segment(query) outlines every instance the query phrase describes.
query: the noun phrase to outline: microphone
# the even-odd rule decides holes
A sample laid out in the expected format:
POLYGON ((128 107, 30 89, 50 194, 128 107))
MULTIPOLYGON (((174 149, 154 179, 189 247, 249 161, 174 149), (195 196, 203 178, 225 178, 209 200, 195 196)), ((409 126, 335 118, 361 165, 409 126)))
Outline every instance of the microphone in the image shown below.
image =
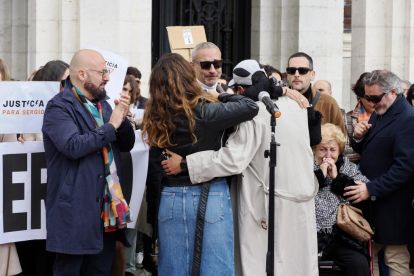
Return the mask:
POLYGON ((279 118, 281 115, 281 113, 278 108, 276 104, 272 101, 268 92, 264 91, 263 91, 259 93, 258 97, 259 101, 263 102, 265 105, 267 110, 270 114, 276 118, 279 118))

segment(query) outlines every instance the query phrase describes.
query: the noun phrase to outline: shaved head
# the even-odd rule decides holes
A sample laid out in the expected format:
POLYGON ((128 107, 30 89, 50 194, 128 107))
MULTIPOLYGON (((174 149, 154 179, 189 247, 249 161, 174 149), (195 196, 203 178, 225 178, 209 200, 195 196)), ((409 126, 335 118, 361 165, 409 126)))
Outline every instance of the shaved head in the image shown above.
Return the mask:
POLYGON ((70 63, 69 72, 70 70, 70 79, 73 85, 81 91, 87 98, 91 100, 96 99, 102 100, 106 98, 105 86, 109 80, 109 74, 103 75, 102 71, 107 69, 106 65, 105 60, 102 55, 98 52, 94 50, 87 49, 83 49, 75 53, 70 63))
POLYGON ((330 95, 332 96, 331 85, 328 81, 324 80, 319 80, 313 85, 317 90, 318 92, 330 95))

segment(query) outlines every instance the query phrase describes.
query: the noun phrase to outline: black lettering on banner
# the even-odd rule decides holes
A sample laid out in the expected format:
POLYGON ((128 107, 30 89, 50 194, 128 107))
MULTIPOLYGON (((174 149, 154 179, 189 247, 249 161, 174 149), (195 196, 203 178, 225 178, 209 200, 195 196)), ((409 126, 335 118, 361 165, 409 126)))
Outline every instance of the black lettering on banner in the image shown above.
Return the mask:
POLYGON ((41 229, 41 210, 42 198, 46 203, 46 197, 47 187, 46 183, 41 183, 41 169, 47 168, 46 156, 44 152, 38 153, 32 153, 31 158, 31 219, 31 229, 41 229))
POLYGON ((130 152, 121 152, 121 158, 122 162, 123 174, 124 183, 122 183, 124 197, 128 204, 129 205, 131 198, 132 194, 133 178, 133 168, 132 157, 130 152))
POLYGON ((23 153, 24 154, 13 154, 3 155, 3 229, 4 233, 16 231, 27 230, 27 213, 13 213, 13 200, 23 200, 25 195, 24 190, 24 183, 12 183, 12 176, 13 172, 27 171, 27 154, 23 153))

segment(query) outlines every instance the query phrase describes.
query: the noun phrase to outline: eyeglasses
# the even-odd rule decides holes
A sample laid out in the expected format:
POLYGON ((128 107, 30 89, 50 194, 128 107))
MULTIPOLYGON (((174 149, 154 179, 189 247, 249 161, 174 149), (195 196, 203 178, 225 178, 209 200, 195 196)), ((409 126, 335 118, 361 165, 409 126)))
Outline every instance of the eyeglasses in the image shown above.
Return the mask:
POLYGON ((364 95, 364 97, 363 98, 367 100, 369 102, 373 102, 374 104, 378 103, 382 100, 383 96, 387 94, 388 93, 384 93, 380 95, 374 95, 370 96, 364 95))
POLYGON ((222 67, 222 60, 216 60, 216 59, 213 61, 193 61, 193 63, 199 63, 201 68, 207 70, 211 68, 211 65, 213 65, 215 69, 218 69, 222 67))
POLYGON ((92 69, 89 69, 85 68, 85 70, 95 71, 96 72, 102 76, 102 80, 103 79, 107 76, 105 75, 110 75, 111 71, 112 70, 106 69, 102 69, 101 71, 92 69))
POLYGON ((313 70, 307 67, 287 67, 286 70, 287 74, 293 75, 298 71, 300 75, 304 75, 308 73, 310 71, 311 71, 313 70))

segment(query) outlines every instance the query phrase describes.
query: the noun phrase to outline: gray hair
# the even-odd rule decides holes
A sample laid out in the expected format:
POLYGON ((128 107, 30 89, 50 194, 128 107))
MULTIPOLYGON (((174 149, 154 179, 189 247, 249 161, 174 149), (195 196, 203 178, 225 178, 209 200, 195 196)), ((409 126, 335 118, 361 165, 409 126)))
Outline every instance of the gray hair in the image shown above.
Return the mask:
POLYGON ((402 82, 406 84, 408 88, 412 85, 410 81, 406 80, 401 80, 402 82))
POLYGON ((216 49, 221 53, 220 49, 214 43, 208 42, 201 42, 194 47, 192 51, 192 61, 196 60, 195 59, 196 54, 198 50, 203 49, 216 49))
POLYGON ((402 86, 400 78, 396 75, 390 71, 386 70, 375 70, 366 75, 363 80, 363 84, 369 86, 376 84, 379 85, 383 93, 388 93, 394 88, 396 89, 396 93, 401 95, 404 91, 404 90, 402 86))

